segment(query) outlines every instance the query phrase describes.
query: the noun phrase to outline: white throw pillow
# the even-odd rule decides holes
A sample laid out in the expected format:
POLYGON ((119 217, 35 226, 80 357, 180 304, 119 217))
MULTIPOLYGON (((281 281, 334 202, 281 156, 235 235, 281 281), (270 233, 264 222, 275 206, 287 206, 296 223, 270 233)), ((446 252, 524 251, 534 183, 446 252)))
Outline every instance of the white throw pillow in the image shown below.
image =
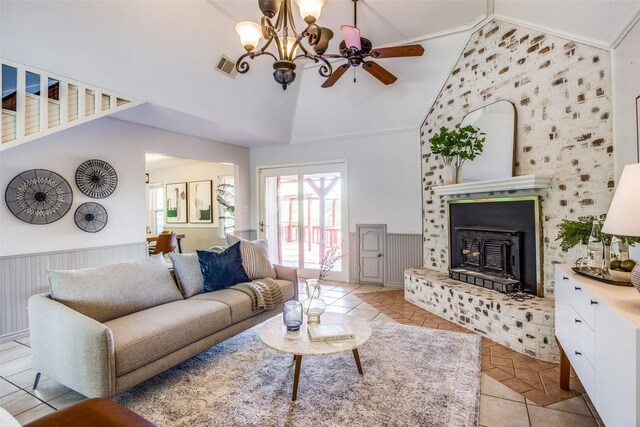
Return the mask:
POLYGON ((228 233, 226 236, 227 243, 230 245, 240 242, 241 255, 244 269, 250 279, 267 278, 276 278, 276 272, 269 258, 268 244, 267 240, 260 240, 250 241, 228 233))

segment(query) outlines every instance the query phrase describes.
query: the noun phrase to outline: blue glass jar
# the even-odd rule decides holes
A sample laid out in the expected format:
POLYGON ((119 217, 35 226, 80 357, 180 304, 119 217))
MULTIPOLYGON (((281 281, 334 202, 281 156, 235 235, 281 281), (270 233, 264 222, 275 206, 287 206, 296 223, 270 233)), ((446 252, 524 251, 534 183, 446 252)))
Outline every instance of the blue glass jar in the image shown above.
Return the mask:
POLYGON ((299 301, 295 300, 291 300, 284 303, 283 316, 283 321, 288 331, 298 331, 303 321, 303 312, 302 305, 299 301))

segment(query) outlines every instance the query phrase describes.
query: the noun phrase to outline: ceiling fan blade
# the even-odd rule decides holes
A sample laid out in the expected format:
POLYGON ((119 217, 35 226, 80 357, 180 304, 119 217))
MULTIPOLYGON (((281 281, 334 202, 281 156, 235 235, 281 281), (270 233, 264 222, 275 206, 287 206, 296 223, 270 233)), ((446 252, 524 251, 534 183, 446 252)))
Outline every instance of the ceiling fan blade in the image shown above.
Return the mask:
POLYGON ((348 48, 354 48, 358 51, 362 50, 361 49, 360 32, 358 28, 351 26, 343 25, 340 27, 343 33, 345 43, 348 48))
POLYGON ((376 63, 372 61, 367 61, 362 64, 363 69, 368 72, 379 80, 386 85, 394 83, 398 78, 392 74, 384 68, 376 63))
POLYGON ((350 68, 350 64, 344 64, 339 67, 340 68, 335 69, 331 75, 327 78, 321 86, 323 88, 328 88, 334 85, 343 74, 350 68))
POLYGON ((371 57, 376 58, 384 58, 403 57, 422 56, 424 52, 424 48, 418 44, 413 45, 409 45, 393 47, 381 48, 373 49, 370 54, 371 57))

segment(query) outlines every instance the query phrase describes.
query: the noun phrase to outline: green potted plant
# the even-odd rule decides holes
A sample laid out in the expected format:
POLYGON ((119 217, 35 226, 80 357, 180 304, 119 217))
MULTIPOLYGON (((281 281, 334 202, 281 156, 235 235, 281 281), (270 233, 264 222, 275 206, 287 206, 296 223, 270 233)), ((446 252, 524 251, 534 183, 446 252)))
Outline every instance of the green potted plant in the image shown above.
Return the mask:
POLYGON ((472 161, 481 154, 484 148, 485 134, 478 129, 471 125, 467 125, 458 129, 449 130, 445 127, 441 127, 439 132, 433 135, 430 141, 430 147, 433 154, 440 155, 444 165, 443 170, 443 183, 446 185, 462 181, 462 166, 468 160, 472 161))

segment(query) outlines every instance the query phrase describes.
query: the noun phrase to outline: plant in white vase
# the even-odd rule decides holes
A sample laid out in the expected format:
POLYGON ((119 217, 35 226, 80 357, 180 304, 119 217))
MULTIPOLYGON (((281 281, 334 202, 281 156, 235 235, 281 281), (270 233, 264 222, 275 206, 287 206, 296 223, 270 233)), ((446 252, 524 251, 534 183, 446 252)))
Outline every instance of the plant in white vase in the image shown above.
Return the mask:
POLYGON ((439 132, 433 135, 430 141, 430 147, 433 154, 439 154, 444 164, 442 176, 444 185, 462 182, 462 167, 466 160, 473 161, 477 156, 481 154, 484 148, 485 134, 470 124, 461 128, 449 130, 445 127, 441 127, 439 132))

